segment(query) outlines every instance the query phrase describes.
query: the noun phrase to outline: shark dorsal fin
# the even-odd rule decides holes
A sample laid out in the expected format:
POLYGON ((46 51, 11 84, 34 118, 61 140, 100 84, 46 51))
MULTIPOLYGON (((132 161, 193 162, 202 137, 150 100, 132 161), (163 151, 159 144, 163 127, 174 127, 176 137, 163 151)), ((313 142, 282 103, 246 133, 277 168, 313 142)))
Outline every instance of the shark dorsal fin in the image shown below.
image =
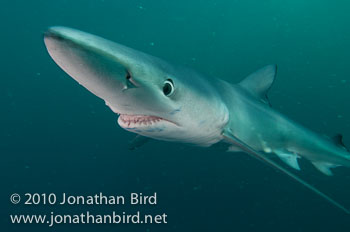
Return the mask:
POLYGON ((343 140, 343 135, 341 134, 336 134, 336 135, 332 137, 332 141, 338 146, 343 148, 348 151, 350 150, 344 145, 343 140))
POLYGON ((251 74, 240 82, 239 85, 246 90, 266 104, 270 105, 270 104, 267 97, 267 93, 274 81, 276 74, 277 70, 277 66, 275 65, 268 65, 251 74))

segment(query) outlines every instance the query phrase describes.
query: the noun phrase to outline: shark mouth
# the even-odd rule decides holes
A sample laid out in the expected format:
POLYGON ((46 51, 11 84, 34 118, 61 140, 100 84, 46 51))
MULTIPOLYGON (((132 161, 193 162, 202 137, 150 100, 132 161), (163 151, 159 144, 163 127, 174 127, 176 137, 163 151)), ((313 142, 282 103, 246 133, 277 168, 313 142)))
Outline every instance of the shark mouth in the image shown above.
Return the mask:
POLYGON ((133 127, 150 126, 158 123, 162 121, 171 122, 167 120, 160 117, 155 116, 139 115, 134 115, 120 114, 119 118, 118 119, 119 124, 124 127, 133 127))

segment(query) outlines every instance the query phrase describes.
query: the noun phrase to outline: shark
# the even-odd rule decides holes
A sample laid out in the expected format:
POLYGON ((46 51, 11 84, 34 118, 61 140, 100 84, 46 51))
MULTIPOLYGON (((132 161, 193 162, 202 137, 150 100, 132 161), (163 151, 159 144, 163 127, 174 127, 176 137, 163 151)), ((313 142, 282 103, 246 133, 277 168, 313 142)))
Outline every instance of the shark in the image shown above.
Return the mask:
POLYGON ((86 89, 98 97, 104 100, 105 104, 115 113, 119 115, 118 123, 123 129, 138 134, 134 140, 132 147, 142 146, 149 138, 160 140, 184 143, 204 147, 208 147, 222 143, 227 145, 227 150, 231 152, 244 152, 268 164, 290 177, 343 211, 349 214, 349 210, 339 203, 304 180, 297 174, 300 170, 299 159, 305 159, 311 162, 315 168, 324 174, 329 176, 333 174, 331 169, 340 166, 350 167, 350 152, 344 145, 340 134, 333 137, 327 137, 318 134, 293 121, 272 108, 266 95, 274 82, 277 70, 276 65, 268 65, 251 74, 238 83, 234 84, 220 79, 207 77, 189 68, 171 64, 161 59, 89 33, 67 27, 55 26, 48 29, 44 34, 44 43, 49 54, 59 67, 86 89))

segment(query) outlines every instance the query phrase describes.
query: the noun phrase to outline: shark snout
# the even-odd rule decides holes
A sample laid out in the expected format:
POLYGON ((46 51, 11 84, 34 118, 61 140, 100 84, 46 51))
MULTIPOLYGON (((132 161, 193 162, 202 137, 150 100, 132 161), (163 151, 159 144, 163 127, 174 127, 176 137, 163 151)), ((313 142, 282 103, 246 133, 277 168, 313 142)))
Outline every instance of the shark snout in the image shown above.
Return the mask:
POLYGON ((70 76, 95 95, 101 98, 113 109, 118 109, 122 103, 126 102, 131 99, 124 91, 130 88, 135 88, 137 84, 131 77, 135 67, 141 67, 135 59, 135 51, 126 47, 91 34, 68 28, 62 27, 51 27, 44 34, 44 41, 49 54, 56 63, 70 76))
POLYGON ((110 108, 115 112, 126 114, 144 114, 157 116, 158 112, 163 111, 167 111, 165 104, 161 104, 163 96, 160 94, 161 88, 155 82, 151 83, 151 77, 158 76, 154 75, 155 65, 151 64, 152 57, 146 54, 127 47, 88 33, 73 29, 64 27, 50 27, 44 34, 44 41, 48 52, 54 61, 70 76, 95 95, 103 99, 110 108))

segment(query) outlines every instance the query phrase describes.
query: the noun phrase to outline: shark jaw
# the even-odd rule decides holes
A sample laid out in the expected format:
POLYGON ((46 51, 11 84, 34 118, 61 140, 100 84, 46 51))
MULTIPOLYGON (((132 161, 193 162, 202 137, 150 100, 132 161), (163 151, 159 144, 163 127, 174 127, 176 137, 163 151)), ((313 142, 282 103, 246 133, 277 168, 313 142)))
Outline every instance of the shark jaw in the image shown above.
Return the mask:
POLYGON ((178 141, 178 138, 182 136, 185 132, 185 128, 177 123, 161 117, 155 116, 144 115, 120 114, 118 119, 118 123, 120 127, 126 130, 146 137, 168 141, 178 141))
POLYGON ((145 130, 154 128, 165 127, 168 123, 168 126, 172 125, 178 126, 177 124, 173 122, 163 118, 156 116, 138 115, 120 114, 119 118, 118 119, 118 123, 122 128, 127 129, 141 129, 145 130))

